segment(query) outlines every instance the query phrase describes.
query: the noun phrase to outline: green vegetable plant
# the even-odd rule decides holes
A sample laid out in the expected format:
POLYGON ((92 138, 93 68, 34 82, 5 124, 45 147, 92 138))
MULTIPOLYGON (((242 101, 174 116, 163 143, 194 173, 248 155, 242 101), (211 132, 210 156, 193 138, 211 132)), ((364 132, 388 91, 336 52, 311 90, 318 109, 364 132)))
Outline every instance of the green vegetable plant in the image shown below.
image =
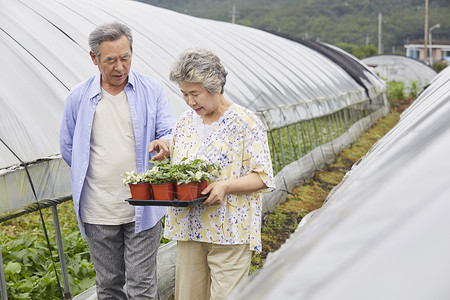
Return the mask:
POLYGON ((173 166, 168 158, 163 159, 165 160, 159 161, 150 161, 151 165, 146 173, 147 180, 151 183, 160 183, 171 182, 176 180, 175 170, 173 166))
POLYGON ((410 80, 409 93, 409 97, 416 98, 420 90, 421 90, 420 85, 418 80, 410 80))
POLYGON ((161 161, 151 161, 148 170, 142 173, 137 173, 136 170, 126 172, 122 175, 124 176, 123 181, 124 185, 131 184, 136 184, 145 182, 156 183, 177 182, 178 184, 194 182, 200 182, 204 180, 208 181, 212 178, 217 178, 221 172, 220 166, 205 161, 200 159, 196 159, 188 162, 186 157, 181 160, 180 164, 172 164, 168 158, 161 161))
POLYGON ((179 164, 172 164, 168 158, 161 161, 152 161, 148 171, 143 176, 151 183, 177 182, 177 184, 196 182, 200 182, 204 180, 208 181, 212 178, 220 176, 221 169, 220 166, 210 163, 200 159, 196 159, 189 162, 185 156, 179 164))
MULTIPOLYGON (((39 212, 33 212, 1 223, 0 241, 4 267, 8 299, 13 300, 45 299, 47 300, 60 299, 57 280, 43 230, 40 223, 39 212)), ((62 238, 71 295, 76 295, 95 285, 95 273, 86 241, 82 239, 76 220, 72 200, 58 205, 58 211, 62 234, 62 238)), ((54 227, 52 216, 51 207, 41 210, 46 222, 53 258, 55 262, 59 280, 64 292, 69 291, 63 285, 54 227)))

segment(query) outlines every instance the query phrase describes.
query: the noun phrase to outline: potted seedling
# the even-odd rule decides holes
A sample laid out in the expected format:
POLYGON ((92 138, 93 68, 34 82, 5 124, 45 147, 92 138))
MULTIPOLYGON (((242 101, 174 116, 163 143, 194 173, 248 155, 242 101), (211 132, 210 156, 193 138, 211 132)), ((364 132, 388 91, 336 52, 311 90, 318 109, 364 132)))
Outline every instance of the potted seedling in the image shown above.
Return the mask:
POLYGON ((175 192, 175 186, 174 188, 175 180, 174 171, 173 167, 168 158, 163 159, 165 160, 159 161, 152 161, 151 163, 153 166, 146 172, 148 180, 150 181, 153 193, 154 199, 159 200, 174 200, 175 192))
POLYGON ((123 184, 129 186, 132 198, 132 199, 137 200, 147 200, 151 199, 151 195, 150 184, 146 173, 138 173, 134 170, 129 172, 122 174, 125 178, 123 178, 123 184))
POLYGON ((220 167, 214 164, 210 164, 200 159, 189 161, 184 157, 179 164, 172 164, 168 158, 166 158, 161 161, 151 161, 152 165, 146 173, 146 179, 150 182, 152 191, 155 200, 174 200, 176 194, 176 198, 181 201, 189 201, 201 197, 201 191, 206 188, 207 185, 210 178, 217 178, 220 173, 220 167))
POLYGON ((183 158, 179 164, 174 166, 174 170, 175 178, 177 183, 176 187, 178 198, 178 200, 185 201, 189 201, 202 196, 201 191, 206 188, 211 175, 219 175, 214 171, 219 171, 220 167, 212 164, 208 164, 207 162, 200 159, 196 159, 189 162, 187 162, 187 158, 183 158))
POLYGON ((220 176, 221 172, 221 167, 218 165, 204 161, 200 160, 201 166, 201 170, 207 175, 203 177, 199 185, 199 190, 198 194, 200 198, 201 195, 201 191, 203 191, 207 186, 210 180, 214 178, 216 179, 220 176))

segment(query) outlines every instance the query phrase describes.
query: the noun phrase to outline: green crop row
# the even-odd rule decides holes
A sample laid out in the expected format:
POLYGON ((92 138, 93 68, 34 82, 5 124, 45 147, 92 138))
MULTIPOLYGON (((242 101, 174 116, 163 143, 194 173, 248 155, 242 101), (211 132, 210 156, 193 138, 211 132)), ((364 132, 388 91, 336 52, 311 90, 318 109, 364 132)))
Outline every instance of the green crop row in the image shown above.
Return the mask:
POLYGON ((315 119, 302 121, 296 124, 287 126, 268 132, 268 136, 269 146, 271 153, 274 172, 276 173, 288 164, 297 160, 315 148, 326 143, 330 142, 341 135, 359 119, 367 115, 368 111, 364 105, 355 105, 355 106, 343 109, 330 115, 315 119))

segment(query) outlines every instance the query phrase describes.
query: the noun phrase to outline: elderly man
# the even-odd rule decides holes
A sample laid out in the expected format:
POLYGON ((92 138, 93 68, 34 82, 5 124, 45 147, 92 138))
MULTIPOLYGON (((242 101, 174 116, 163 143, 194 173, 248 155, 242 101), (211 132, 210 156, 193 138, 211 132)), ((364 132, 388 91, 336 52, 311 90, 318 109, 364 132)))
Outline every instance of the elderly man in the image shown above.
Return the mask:
POLYGON ((122 174, 129 170, 146 171, 149 159, 159 160, 169 156, 169 147, 168 143, 175 118, 162 84, 154 79, 131 70, 132 54, 132 35, 129 27, 120 23, 112 23, 99 26, 93 30, 89 36, 90 55, 99 72, 87 80, 74 87, 67 96, 60 132, 60 146, 62 156, 71 168, 71 177, 73 201, 83 238, 86 237, 96 273, 96 282, 98 299, 157 299, 156 255, 161 237, 161 219, 166 211, 164 207, 131 206, 124 200, 130 197, 129 190, 122 183, 122 174), (157 155, 150 156, 155 151, 157 155))

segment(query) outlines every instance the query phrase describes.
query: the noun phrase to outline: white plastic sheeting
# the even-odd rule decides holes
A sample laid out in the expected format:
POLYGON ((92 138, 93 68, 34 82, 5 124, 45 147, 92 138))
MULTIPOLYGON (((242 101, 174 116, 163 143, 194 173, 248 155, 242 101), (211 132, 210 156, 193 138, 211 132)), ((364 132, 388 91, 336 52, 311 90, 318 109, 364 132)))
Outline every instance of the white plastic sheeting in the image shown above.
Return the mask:
POLYGON ((448 120, 450 113, 450 67, 439 74, 408 110, 404 112, 398 124, 372 147, 368 154, 359 161, 330 194, 324 206, 305 217, 287 243, 269 257, 262 270, 236 288, 227 299, 239 300, 290 299, 320 300, 337 299, 411 299, 447 299, 450 292, 450 241, 447 237, 450 224, 448 213, 450 209, 450 161, 447 156, 450 145, 450 128, 448 120))
POLYGON ((433 78, 437 75, 437 72, 432 68, 419 60, 399 55, 377 55, 362 59, 361 61, 371 67, 380 77, 390 81, 400 82, 404 84, 404 92, 409 95, 414 83, 418 93, 419 92, 428 85, 433 78))
MULTIPOLYGON (((0 196, 0 213, 8 213, 35 201, 31 188, 21 162, 27 165, 39 200, 70 195, 69 169, 59 156, 58 137, 60 119, 66 95, 71 87, 92 75, 97 70, 88 56, 87 36, 97 25, 116 20, 126 23, 132 28, 134 36, 133 69, 161 80, 166 86, 171 103, 177 115, 187 108, 176 86, 168 80, 169 67, 179 52, 189 47, 206 47, 216 52, 222 59, 229 72, 225 93, 228 99, 256 111, 269 129, 332 113, 349 105, 367 100, 365 89, 359 85, 340 67, 327 57, 301 44, 263 31, 228 23, 196 18, 134 1, 118 0, 3 0, 0 11, 0 47, 3 70, 0 75, 0 196)), ((385 86, 368 70, 366 76, 371 78, 370 90, 381 93, 385 86)))

